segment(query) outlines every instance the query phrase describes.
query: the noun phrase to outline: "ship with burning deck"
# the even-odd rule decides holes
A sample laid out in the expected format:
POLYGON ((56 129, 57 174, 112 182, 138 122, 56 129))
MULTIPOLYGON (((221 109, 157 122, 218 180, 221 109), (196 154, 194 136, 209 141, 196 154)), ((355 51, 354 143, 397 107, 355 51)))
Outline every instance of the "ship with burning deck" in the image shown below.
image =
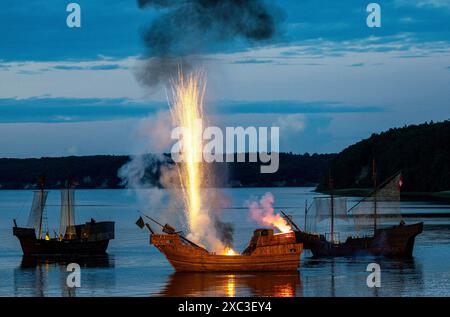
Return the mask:
POLYGON ((285 233, 274 233, 273 229, 256 229, 245 250, 240 254, 235 253, 228 248, 221 254, 213 253, 185 238, 180 232, 176 232, 174 228, 167 224, 162 227, 162 233, 158 234, 147 224, 146 224, 151 233, 150 236, 150 243, 156 247, 167 259, 177 272, 251 272, 274 271, 297 271, 300 266, 300 259, 303 248, 303 244, 296 241, 295 233, 292 231, 285 233))

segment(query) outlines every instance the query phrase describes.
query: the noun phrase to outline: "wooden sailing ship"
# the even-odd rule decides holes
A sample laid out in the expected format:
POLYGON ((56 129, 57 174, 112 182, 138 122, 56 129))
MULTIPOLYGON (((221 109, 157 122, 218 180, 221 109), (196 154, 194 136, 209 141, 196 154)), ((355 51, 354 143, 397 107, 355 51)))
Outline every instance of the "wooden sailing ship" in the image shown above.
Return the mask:
MULTIPOLYGON (((397 225, 380 228, 378 222, 380 218, 385 217, 393 219, 400 214, 399 206, 400 194, 400 189, 402 180, 400 172, 378 187, 376 182, 375 163, 373 163, 373 171, 374 191, 367 197, 358 202, 355 206, 348 210, 345 206, 344 213, 336 211, 336 199, 333 194, 333 183, 330 176, 330 197, 328 201, 330 221, 330 229, 329 240, 325 235, 303 231, 294 223, 290 217, 284 216, 291 224, 295 228, 296 240, 303 243, 305 248, 310 250, 315 257, 337 256, 377 255, 392 257, 412 257, 415 241, 415 237, 423 231, 423 222, 408 225, 401 219, 397 225), (344 242, 338 241, 334 226, 335 217, 341 215, 345 216, 351 211, 355 223, 372 222, 373 230, 373 234, 360 237, 355 237, 349 236, 344 242), (398 215, 391 211, 398 208, 398 215), (365 211, 361 214, 359 211, 365 211), (372 212, 368 211, 372 208, 372 212)), ((306 216, 307 210, 304 211, 306 216)))
POLYGON ((43 225, 45 216, 45 208, 48 192, 44 188, 43 181, 41 182, 40 190, 34 192, 33 201, 28 220, 27 227, 19 227, 15 219, 14 220, 13 234, 19 239, 24 256, 77 256, 100 255, 105 254, 110 240, 114 238, 114 222, 97 222, 91 218, 91 221, 84 224, 75 225, 74 200, 74 189, 69 186, 61 190, 61 211, 59 235, 55 232, 53 238, 48 231, 44 233, 43 225))
POLYGON ((423 228, 423 223, 419 223, 407 225, 402 222, 399 225, 381 229, 377 229, 372 236, 358 237, 349 237, 343 242, 327 240, 323 234, 314 234, 302 232, 296 232, 297 237, 297 241, 304 241, 305 249, 310 249, 312 253, 315 257, 372 255, 379 256, 377 255, 392 257, 404 257, 408 258, 412 257, 415 239, 416 236, 422 232, 423 228))
MULTIPOLYGON (((168 225, 162 226, 163 234, 157 234, 146 224, 151 232, 150 237, 150 243, 156 247, 167 259, 177 272, 245 272, 278 271, 297 271, 300 266, 300 258, 303 248, 302 243, 297 242, 294 232, 275 234, 272 229, 256 229, 247 247, 241 254, 225 255, 212 253, 187 239, 168 225)), ((140 221, 142 225, 142 217, 140 221)))

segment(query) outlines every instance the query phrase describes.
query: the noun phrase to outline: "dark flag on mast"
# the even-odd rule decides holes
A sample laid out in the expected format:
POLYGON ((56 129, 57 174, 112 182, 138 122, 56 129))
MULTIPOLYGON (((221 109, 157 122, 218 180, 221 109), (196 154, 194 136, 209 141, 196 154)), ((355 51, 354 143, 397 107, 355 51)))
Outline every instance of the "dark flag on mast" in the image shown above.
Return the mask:
POLYGON ((145 227, 145 223, 142 217, 138 217, 140 218, 136 221, 136 225, 141 229, 143 229, 145 227))

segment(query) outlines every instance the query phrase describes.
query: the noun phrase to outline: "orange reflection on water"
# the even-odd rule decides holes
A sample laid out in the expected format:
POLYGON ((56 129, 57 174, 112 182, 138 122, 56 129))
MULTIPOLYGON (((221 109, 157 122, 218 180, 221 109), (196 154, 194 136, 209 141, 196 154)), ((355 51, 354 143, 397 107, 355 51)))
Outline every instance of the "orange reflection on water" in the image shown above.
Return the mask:
POLYGON ((163 296, 175 296, 179 297, 192 296, 223 296, 227 297, 246 296, 258 296, 295 297, 302 296, 302 287, 299 272, 264 272, 258 273, 254 272, 242 273, 184 273, 178 272, 171 275, 166 284, 161 290, 158 295, 163 296))
POLYGON ((276 292, 274 294, 275 297, 294 297, 295 295, 295 289, 294 289, 292 284, 283 284, 285 285, 281 285, 277 286, 276 292))
POLYGON ((236 293, 236 288, 235 275, 228 275, 227 277, 227 281, 225 291, 226 297, 235 297, 236 293))

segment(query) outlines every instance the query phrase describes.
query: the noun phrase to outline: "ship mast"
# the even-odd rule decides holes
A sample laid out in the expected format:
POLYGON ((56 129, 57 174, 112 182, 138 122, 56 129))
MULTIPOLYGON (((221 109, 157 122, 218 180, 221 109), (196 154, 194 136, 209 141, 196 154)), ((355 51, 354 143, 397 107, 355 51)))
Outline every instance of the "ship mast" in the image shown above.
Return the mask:
POLYGON ((308 204, 308 200, 305 200, 305 204, 304 217, 304 231, 307 231, 307 220, 308 204))
POLYGON ((334 203, 333 184, 333 180, 331 176, 331 169, 329 172, 329 181, 330 199, 331 219, 331 242, 334 242, 334 203))
POLYGON ((73 186, 74 182, 70 180, 66 180, 65 184, 61 190, 61 211, 60 228, 60 232, 65 238, 70 239, 75 235, 73 226, 75 221, 74 206, 73 186))
POLYGON ((39 229, 39 239, 42 239, 42 225, 43 221, 44 203, 44 185, 45 181, 43 176, 41 176, 39 180, 40 188, 40 207, 41 213, 40 211, 39 229))
POLYGON ((71 222, 71 204, 72 202, 70 200, 70 189, 71 183, 69 180, 67 183, 67 189, 68 195, 67 195, 68 215, 68 226, 70 226, 71 222))
POLYGON ((372 177, 374 192, 374 235, 377 229, 377 191, 378 193, 377 186, 376 167, 375 159, 373 159, 372 164, 372 177))

